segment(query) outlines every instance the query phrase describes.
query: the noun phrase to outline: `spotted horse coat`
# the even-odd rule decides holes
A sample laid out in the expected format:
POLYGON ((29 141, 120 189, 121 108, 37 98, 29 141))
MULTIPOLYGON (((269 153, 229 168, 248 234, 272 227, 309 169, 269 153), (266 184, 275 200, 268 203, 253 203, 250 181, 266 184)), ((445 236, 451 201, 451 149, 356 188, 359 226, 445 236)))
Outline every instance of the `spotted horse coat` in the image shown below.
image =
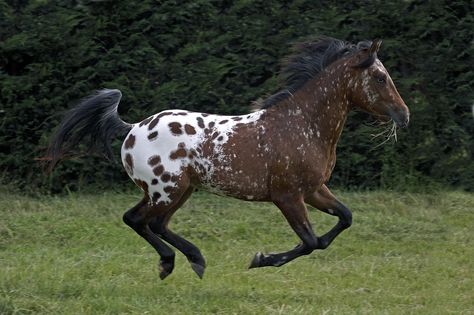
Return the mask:
POLYGON ((111 139, 118 136, 124 137, 121 153, 123 164, 128 174, 144 192, 143 199, 124 214, 123 220, 152 246, 160 256, 160 278, 164 279, 173 271, 175 254, 170 245, 183 253, 198 276, 202 278, 206 265, 204 258, 196 246, 171 230, 168 225, 170 219, 196 188, 203 188, 212 192, 251 201, 271 201, 279 208, 301 241, 295 248, 281 253, 265 254, 258 252, 251 262, 250 267, 280 266, 317 249, 325 249, 340 233, 351 225, 352 217, 350 210, 333 195, 325 184, 329 179, 336 161, 336 146, 349 111, 354 108, 359 108, 385 121, 392 119, 394 126, 406 127, 409 120, 409 110, 398 93, 386 69, 376 56, 381 41, 361 42, 356 45, 330 38, 323 38, 317 41, 303 43, 297 46, 281 72, 285 80, 286 88, 261 102, 259 111, 241 116, 225 116, 179 110, 168 110, 151 116, 136 124, 130 124, 121 120, 116 111, 122 94, 117 90, 103 90, 81 102, 67 114, 52 139, 46 157, 50 162, 50 170, 80 142, 89 141, 90 148, 105 148, 105 155, 112 156, 111 139), (338 218, 337 224, 325 234, 317 237, 308 218, 307 204, 338 218))
POLYGON ((151 116, 139 123, 134 124, 122 146, 122 158, 123 164, 129 176, 148 194, 150 205, 169 204, 172 200, 171 195, 180 188, 179 181, 190 181, 191 185, 204 188, 212 192, 223 195, 228 195, 247 200, 259 200, 268 199, 268 194, 266 190, 268 173, 265 168, 249 168, 245 161, 254 161, 263 156, 262 151, 270 148, 258 144, 260 137, 264 138, 265 128, 261 119, 265 110, 239 116, 224 116, 178 110, 168 110, 151 116), (240 148, 236 151, 236 144, 242 142, 247 143, 247 148, 240 148), (257 145, 250 149, 255 141, 257 145))

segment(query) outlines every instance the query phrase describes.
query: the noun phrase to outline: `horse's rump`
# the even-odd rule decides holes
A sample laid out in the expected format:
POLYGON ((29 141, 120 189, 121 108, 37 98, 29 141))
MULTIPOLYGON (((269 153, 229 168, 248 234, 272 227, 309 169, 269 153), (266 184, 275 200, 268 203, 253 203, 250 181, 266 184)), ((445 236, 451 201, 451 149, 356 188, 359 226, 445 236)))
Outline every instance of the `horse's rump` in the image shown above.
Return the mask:
POLYGON ((142 187, 145 182, 150 196, 157 191, 161 196, 156 202, 169 202, 169 195, 181 176, 189 176, 194 186, 202 186, 211 191, 220 194, 233 196, 251 200, 261 199, 267 195, 267 165, 264 154, 269 148, 263 144, 262 139, 264 128, 259 119, 264 111, 240 116, 224 116, 178 110, 170 110, 153 115, 134 125, 122 145, 122 161, 129 176, 142 187))

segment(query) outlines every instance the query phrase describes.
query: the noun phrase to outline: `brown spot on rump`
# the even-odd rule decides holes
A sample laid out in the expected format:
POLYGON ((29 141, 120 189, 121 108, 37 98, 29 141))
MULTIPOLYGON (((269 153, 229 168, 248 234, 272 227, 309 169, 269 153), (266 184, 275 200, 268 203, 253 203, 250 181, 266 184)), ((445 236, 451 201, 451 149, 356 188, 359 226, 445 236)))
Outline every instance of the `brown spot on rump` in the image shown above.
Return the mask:
POLYGON ((218 137, 220 133, 218 132, 214 132, 211 138, 213 140, 218 137))
POLYGON ((205 117, 209 116, 209 114, 205 113, 201 113, 202 116, 205 117))
POLYGON ((169 172, 165 172, 161 177, 161 179, 163 182, 167 182, 170 181, 171 177, 170 173, 169 172))
POLYGON ((171 112, 162 112, 158 114, 157 118, 160 118, 164 116, 170 115, 174 114, 171 112))
POLYGON ((167 186, 163 188, 163 191, 169 194, 172 192, 173 192, 174 188, 173 186, 167 186))
POLYGON ((152 130, 158 123, 160 119, 160 116, 157 116, 156 118, 152 120, 148 127, 148 130, 152 130))
POLYGON ((222 120, 219 124, 224 124, 228 122, 227 118, 226 120, 222 120))
POLYGON ((177 150, 176 153, 178 157, 178 158, 182 158, 186 157, 187 153, 187 151, 185 149, 181 148, 177 150))
POLYGON ((182 158, 186 157, 187 153, 187 151, 185 148, 185 144, 184 142, 180 142, 178 145, 178 149, 174 151, 171 152, 169 158, 172 160, 179 159, 177 158, 182 158))
POLYGON ((170 160, 176 160, 178 157, 176 151, 172 151, 169 156, 170 160))
POLYGON ((135 144, 136 139, 135 135, 131 134, 130 134, 124 144, 125 149, 129 149, 133 148, 133 147, 135 144))
POLYGON ((157 203, 157 202, 161 196, 162 195, 158 192, 154 192, 152 196, 152 201, 153 203, 157 203))
POLYGON ((133 169, 134 165, 133 162, 133 158, 131 154, 127 153, 125 157, 126 166, 127 170, 128 173, 133 174, 133 169))
POLYGON ((178 115, 183 116, 187 115, 187 112, 181 112, 173 114, 174 115, 178 115))
POLYGON ((217 139, 218 141, 222 141, 223 140, 223 136, 219 136, 217 139))
POLYGON ((153 173, 157 176, 159 176, 163 173, 164 169, 163 165, 160 165, 158 166, 153 169, 153 173))
POLYGON ((186 134, 191 135, 197 134, 196 133, 196 131, 194 127, 188 124, 185 124, 184 128, 186 133, 186 134))
POLYGON ((212 121, 210 122, 209 122, 208 126, 210 127, 208 128, 213 128, 215 124, 216 123, 212 121))
POLYGON ((161 159, 159 155, 153 155, 155 156, 151 156, 148 160, 148 164, 151 166, 154 166, 160 163, 161 161, 161 159))
POLYGON ((232 120, 237 121, 243 120, 242 119, 242 117, 232 117, 232 120))
POLYGON ((144 191, 147 196, 148 194, 148 185, 145 181, 138 179, 134 179, 134 181, 136 184, 138 186, 144 191))
POLYGON ((205 128, 204 120, 200 117, 197 117, 196 119, 199 127, 203 129, 205 128))
POLYGON ((174 175, 172 176, 171 177, 171 182, 177 182, 178 180, 178 176, 174 175))
POLYGON ((171 133, 175 135, 181 135, 183 132, 181 128, 182 128, 182 125, 178 122, 172 122, 167 125, 171 128, 170 129, 171 133))
POLYGON ((154 185, 158 184, 158 179, 154 178, 153 180, 152 178, 151 184, 154 185))
POLYGON ((159 132, 155 131, 153 132, 148 135, 148 139, 151 140, 155 140, 157 138, 158 134, 158 133, 159 132))
POLYGON ((140 122, 139 127, 141 127, 148 124, 153 118, 153 116, 151 116, 147 118, 140 122))

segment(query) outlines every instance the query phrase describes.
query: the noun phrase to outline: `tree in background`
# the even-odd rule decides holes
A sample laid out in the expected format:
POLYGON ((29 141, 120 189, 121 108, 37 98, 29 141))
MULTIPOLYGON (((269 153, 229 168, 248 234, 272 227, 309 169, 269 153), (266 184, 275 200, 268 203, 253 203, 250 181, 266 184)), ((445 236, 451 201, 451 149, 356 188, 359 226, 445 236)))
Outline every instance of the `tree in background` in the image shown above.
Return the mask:
POLYGON ((390 72, 412 114, 411 127, 398 133, 399 142, 376 147, 383 139, 372 140, 370 135, 381 131, 367 123, 369 119, 364 113, 353 113, 349 118, 338 149, 338 162, 331 181, 332 185, 355 188, 389 188, 402 189, 438 184, 474 190, 474 122, 471 111, 473 101, 473 54, 474 4, 470 1, 379 1, 371 2, 351 1, 340 3, 305 1, 139 1, 0 1, 0 167, 2 182, 59 191, 66 187, 74 189, 91 182, 107 186, 112 182, 124 182, 126 176, 119 163, 111 163, 100 158, 73 159, 62 164, 51 177, 42 176, 36 159, 41 156, 49 137, 66 110, 81 98, 100 88, 119 88, 124 96, 119 110, 126 120, 136 122, 160 110, 178 108, 224 114, 236 114, 248 112, 252 101, 278 90, 279 60, 289 53, 290 43, 300 39, 322 34, 355 42, 365 39, 383 38, 380 57, 390 72))

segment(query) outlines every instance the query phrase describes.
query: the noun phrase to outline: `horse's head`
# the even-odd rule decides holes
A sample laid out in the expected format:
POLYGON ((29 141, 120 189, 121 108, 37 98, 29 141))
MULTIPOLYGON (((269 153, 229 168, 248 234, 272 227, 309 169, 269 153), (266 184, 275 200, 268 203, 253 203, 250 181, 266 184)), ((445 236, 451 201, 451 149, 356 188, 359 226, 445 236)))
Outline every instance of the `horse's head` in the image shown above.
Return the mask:
POLYGON ((400 127, 407 127, 409 120, 409 110, 403 100, 400 96, 389 74, 383 65, 377 57, 377 52, 381 44, 381 40, 376 40, 369 45, 367 42, 360 43, 361 49, 349 59, 351 79, 349 80, 350 96, 350 100, 353 105, 382 119, 390 118, 400 127))

